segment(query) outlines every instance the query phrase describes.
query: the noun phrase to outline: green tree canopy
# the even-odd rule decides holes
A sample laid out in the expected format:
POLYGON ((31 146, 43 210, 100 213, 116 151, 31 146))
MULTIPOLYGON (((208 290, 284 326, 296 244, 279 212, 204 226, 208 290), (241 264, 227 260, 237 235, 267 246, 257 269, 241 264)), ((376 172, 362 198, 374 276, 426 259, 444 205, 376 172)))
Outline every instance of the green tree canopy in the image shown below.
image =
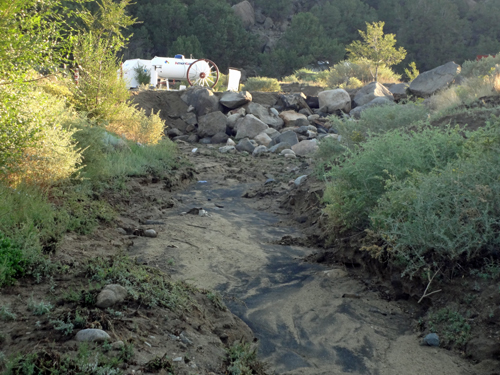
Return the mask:
POLYGON ((391 66, 399 63, 406 57, 406 51, 403 47, 395 48, 396 40, 394 34, 384 34, 383 29, 385 23, 381 21, 372 23, 373 24, 366 23, 367 31, 365 32, 359 30, 359 32, 363 41, 354 41, 346 48, 350 59, 354 61, 361 59, 366 59, 372 62, 374 69, 374 73, 372 73, 375 81, 378 81, 378 71, 381 66, 391 66))

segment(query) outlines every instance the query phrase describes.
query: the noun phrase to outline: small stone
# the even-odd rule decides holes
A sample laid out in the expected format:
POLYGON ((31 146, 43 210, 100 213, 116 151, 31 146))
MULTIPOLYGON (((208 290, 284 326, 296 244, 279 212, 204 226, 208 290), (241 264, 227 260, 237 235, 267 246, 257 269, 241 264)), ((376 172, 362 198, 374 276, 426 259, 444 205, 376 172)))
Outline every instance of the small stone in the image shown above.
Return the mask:
POLYGON ((222 153, 235 153, 236 151, 236 150, 235 146, 229 145, 228 146, 224 146, 219 148, 219 152, 222 153))
POLYGON ((276 180, 272 178, 270 178, 265 181, 265 185, 275 182, 276 182, 276 180))
POLYGON ((289 149, 286 149, 282 150, 280 154, 283 155, 295 155, 295 152, 293 150, 289 149))
POLYGON ((230 138, 229 138, 226 143, 227 146, 236 146, 236 143, 230 138))
POLYGON ((80 330, 76 335, 76 340, 80 342, 103 342, 107 340, 110 340, 111 338, 105 331, 98 329, 83 329, 85 330, 80 330))
POLYGON ((255 157, 257 157, 262 155, 266 153, 269 153, 269 149, 266 146, 262 145, 255 148, 252 154, 255 157))
POLYGON ((430 346, 439 347, 440 344, 439 337, 436 333, 430 333, 423 339, 423 343, 426 345, 430 346))
POLYGON ((299 186, 306 180, 308 176, 307 175, 303 175, 299 177, 294 181, 294 184, 297 186, 299 186))
POLYGON ((156 231, 152 229, 149 229, 144 231, 144 236, 147 237, 151 238, 155 238, 157 237, 157 233, 156 231))
POLYGON ((295 159, 297 157, 296 154, 285 154, 284 157, 288 159, 293 159, 291 158, 295 159))
POLYGON ((127 233, 128 232, 124 229, 122 228, 118 228, 116 229, 119 234, 126 235, 127 233))
POLYGON ((189 346, 192 346, 193 344, 193 342, 187 337, 186 336, 184 333, 181 333, 180 336, 181 341, 185 344, 189 346))
POLYGON ((100 308, 107 308, 119 303, 123 302, 127 296, 128 292, 124 287, 118 284, 112 284, 105 286, 103 290, 98 294, 97 299, 96 306, 100 308))
POLYGON ((181 357, 177 357, 172 360, 174 362, 182 362, 183 358, 181 357))
POLYGON ((123 341, 117 341, 111 344, 112 351, 113 350, 118 350, 122 349, 125 345, 123 341))

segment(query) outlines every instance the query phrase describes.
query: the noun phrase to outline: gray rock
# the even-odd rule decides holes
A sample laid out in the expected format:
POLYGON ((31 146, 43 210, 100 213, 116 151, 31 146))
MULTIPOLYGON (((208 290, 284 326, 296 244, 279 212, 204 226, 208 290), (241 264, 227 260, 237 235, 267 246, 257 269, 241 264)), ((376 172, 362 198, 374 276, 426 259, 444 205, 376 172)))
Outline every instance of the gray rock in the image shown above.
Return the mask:
POLYGON ((119 234, 126 235, 127 233, 128 232, 124 229, 122 228, 118 228, 116 229, 119 234))
POLYGON ((296 157, 296 154, 294 153, 286 153, 288 154, 284 154, 284 157, 288 159, 294 158, 293 159, 297 158, 296 157))
POLYGON ((245 139, 240 140, 236 147, 237 150, 241 152, 244 151, 245 151, 251 154, 257 146, 255 141, 252 141, 247 138, 243 138, 245 139))
POLYGON ((188 338, 184 332, 182 332, 179 337, 180 337, 180 340, 185 344, 189 346, 192 346, 193 344, 193 342, 188 338))
POLYGON ((269 128, 269 126, 260 120, 252 114, 247 114, 242 122, 238 121, 237 128, 237 133, 235 137, 236 139, 249 138, 253 138, 262 132, 269 128))
POLYGON ((284 94, 280 95, 280 99, 283 104, 283 108, 286 110, 300 111, 302 109, 307 109, 310 115, 312 112, 309 106, 306 102, 306 96, 302 93, 296 93, 292 94, 284 94))
POLYGON ((236 150, 235 146, 222 146, 224 147, 220 147, 219 150, 220 153, 235 153, 236 151, 236 150))
POLYGON ((292 131, 285 131, 287 132, 283 132, 280 136, 278 136, 275 140, 276 143, 280 143, 285 142, 291 146, 293 146, 298 143, 298 138, 296 133, 292 131))
POLYGON ((289 149, 286 149, 282 150, 280 154, 285 156, 288 155, 294 155, 295 157, 295 152, 293 150, 289 149))
POLYGON ((216 134, 211 138, 211 144, 219 144, 226 143, 229 138, 229 136, 224 132, 220 132, 216 134))
POLYGON ((318 143, 316 139, 311 139, 313 140, 304 140, 292 146, 292 150, 294 151, 296 155, 303 156, 314 153, 318 148, 318 143))
POLYGON ((308 127, 310 124, 307 118, 305 118, 301 117, 296 120, 294 126, 299 127, 308 127))
POLYGON ((272 141, 271 137, 264 132, 263 132, 259 134, 253 139, 257 142, 257 144, 266 146, 268 148, 272 141))
POLYGON ((103 290, 98 294, 97 299, 96 306, 100 308, 107 308, 119 303, 123 302, 127 296, 127 290, 122 286, 118 284, 112 284, 105 286, 103 290))
POLYGON ((423 340, 424 345, 439 347, 440 344, 439 337, 436 333, 429 333, 423 340))
POLYGON ((255 157, 257 157, 267 153, 269 153, 269 149, 265 146, 261 145, 255 148, 252 154, 255 157))
POLYGON ((348 113, 351 108, 351 100, 350 96, 348 92, 342 89, 337 89, 333 90, 327 90, 319 93, 318 98, 320 111, 326 113, 334 113, 339 110, 348 113))
POLYGON ((255 12, 253 7, 249 1, 246 0, 232 6, 235 16, 240 19, 242 23, 244 28, 248 29, 255 24, 255 12))
POLYGON ((227 122, 227 118, 221 111, 217 111, 208 114, 204 116, 199 117, 198 122, 199 123, 198 130, 198 135, 202 138, 207 137, 211 137, 218 133, 225 133, 226 129, 227 122))
POLYGON ((244 91, 240 92, 234 92, 228 91, 224 93, 220 99, 220 103, 227 108, 234 109, 244 105, 247 103, 252 101, 252 95, 248 92, 244 91))
POLYGON ((157 237, 157 233, 156 231, 152 229, 149 229, 144 231, 144 236, 147 237, 151 238, 155 238, 157 237))
POLYGON ((181 118, 187 125, 191 125, 193 126, 197 124, 198 123, 196 115, 193 113, 186 113, 181 116, 181 118))
POLYGON ((279 136, 280 134, 277 130, 273 128, 270 128, 265 130, 265 133, 272 138, 276 136, 279 136))
POLYGON ((408 98, 407 97, 407 89, 409 88, 409 84, 407 83, 398 83, 400 84, 395 84, 390 87, 389 86, 389 91, 393 94, 394 100, 397 101, 408 98))
POLYGON ((191 143, 195 143, 199 141, 200 138, 199 137, 197 134, 193 134, 189 135, 189 136, 187 140, 187 142, 191 143))
POLYGON ((263 24, 264 29, 268 30, 272 28, 274 26, 274 22, 273 21, 270 17, 266 17, 266 18, 263 24))
POLYGON ((353 101, 355 102, 356 106, 362 106, 372 101, 376 98, 383 97, 391 101, 395 100, 394 99, 393 95, 385 86, 380 83, 376 82, 372 82, 359 90, 356 94, 353 101))
POLYGON ((176 128, 167 128, 166 133, 166 135, 172 138, 175 137, 184 135, 183 132, 176 128))
POLYGON ((278 130, 282 128, 285 122, 276 114, 273 111, 260 104, 251 102, 246 107, 246 112, 253 115, 269 126, 273 128, 278 130))
POLYGON ((396 104, 392 101, 384 97, 379 97, 364 105, 355 108, 350 112, 350 116, 356 119, 358 119, 361 117, 361 113, 368 108, 370 108, 376 106, 392 105, 396 104))
POLYGON ((270 108, 270 112, 276 116, 279 116, 279 114, 278 110, 272 107, 270 108))
POLYGON ((199 143, 204 144, 211 144, 211 137, 206 137, 199 139, 199 143))
POLYGON ((307 116, 298 113, 292 110, 288 110, 290 111, 284 111, 280 113, 280 117, 282 118, 284 122, 286 127, 292 127, 296 126, 296 121, 299 119, 305 119, 307 122, 307 116))
POLYGON ((194 111, 198 117, 206 115, 212 112, 219 111, 220 109, 219 98, 209 89, 201 87, 194 86, 187 89, 185 93, 180 97, 187 105, 192 106, 194 111))
POLYGON ((269 149, 271 153, 280 153, 284 150, 289 149, 291 149, 291 145, 289 143, 285 142, 281 142, 273 146, 269 149))
POLYGON ((226 144, 226 145, 231 146, 236 146, 236 143, 230 138, 228 138, 226 144))
POLYGON ((306 180, 308 176, 307 175, 303 175, 294 180, 294 182, 295 186, 299 186, 306 180))
POLYGON ((409 89, 414 95, 425 98, 429 97, 438 91, 448 87, 448 86, 454 82, 461 69, 459 65, 453 62, 448 62, 448 63, 426 72, 422 73, 411 82, 409 89))
POLYGON ((244 117, 240 114, 233 114, 227 117, 227 126, 232 129, 234 129, 238 120, 243 118, 244 117))
POLYGON ((85 330, 80 330, 76 335, 75 339, 80 342, 103 342, 107 340, 110 340, 111 338, 105 331, 98 329, 83 329, 85 330))

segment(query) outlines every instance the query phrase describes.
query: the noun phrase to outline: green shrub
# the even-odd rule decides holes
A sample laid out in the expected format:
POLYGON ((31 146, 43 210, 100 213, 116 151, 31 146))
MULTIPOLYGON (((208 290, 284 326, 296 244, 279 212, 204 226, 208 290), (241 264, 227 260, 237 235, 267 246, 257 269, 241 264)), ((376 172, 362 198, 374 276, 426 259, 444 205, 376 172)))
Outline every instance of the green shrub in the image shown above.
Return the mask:
POLYGON ((135 78, 140 85, 149 85, 151 80, 151 74, 149 70, 145 68, 145 66, 139 64, 139 65, 134 68, 135 76, 135 78))
POLYGON ((222 73, 219 74, 219 79, 216 85, 214 86, 213 91, 223 92, 227 90, 229 75, 226 75, 222 73))
POLYGON ((281 92, 281 87, 277 79, 273 78, 263 77, 252 77, 247 79, 243 88, 244 91, 250 91, 273 92, 281 92))
POLYGON ((21 249, 16 246, 12 244, 11 240, 7 238, 0 232, 0 287, 4 285, 8 284, 13 281, 15 277, 24 274, 24 266, 25 260, 22 253, 21 249))
POLYGON ((480 156, 465 160, 461 159, 441 169, 428 173, 415 173, 405 181, 393 181, 389 186, 389 190, 379 202, 371 217, 375 231, 387 244, 389 257, 403 268, 403 273, 411 276, 429 268, 449 271, 459 264, 465 269, 474 262, 482 262, 485 257, 491 256, 498 257, 498 247, 500 243, 500 182, 497 177, 500 173, 500 154, 493 156, 480 156))
POLYGON ((486 58, 483 58, 477 61, 475 60, 467 60, 462 64, 461 75, 466 78, 479 77, 490 75, 494 72, 496 67, 500 64, 500 53, 494 57, 490 55, 486 58))
POLYGON ((326 210, 334 227, 340 231, 348 229, 361 231, 368 227, 369 223, 368 217, 378 201, 387 190, 386 182, 390 180, 403 180, 411 175, 412 171, 429 172, 435 168, 444 167, 448 162, 457 158, 463 151, 465 141, 458 130, 423 127, 417 131, 408 132, 401 130, 393 130, 379 136, 371 138, 360 146, 356 146, 333 159, 330 171, 325 174, 328 181, 324 196, 327 205, 326 210))
POLYGON ((349 145, 363 141, 372 136, 382 134, 388 131, 396 129, 404 129, 421 123, 428 118, 428 111, 424 105, 412 103, 394 106, 377 106, 368 108, 362 112, 360 120, 356 121, 335 117, 331 117, 332 125, 342 137, 345 142, 349 145))
POLYGON ((462 315, 461 313, 453 309, 447 308, 443 308, 431 313, 430 312, 427 324, 430 331, 439 334, 442 346, 446 347, 450 347, 454 346, 463 349, 470 338, 471 326, 469 323, 469 314, 462 315))

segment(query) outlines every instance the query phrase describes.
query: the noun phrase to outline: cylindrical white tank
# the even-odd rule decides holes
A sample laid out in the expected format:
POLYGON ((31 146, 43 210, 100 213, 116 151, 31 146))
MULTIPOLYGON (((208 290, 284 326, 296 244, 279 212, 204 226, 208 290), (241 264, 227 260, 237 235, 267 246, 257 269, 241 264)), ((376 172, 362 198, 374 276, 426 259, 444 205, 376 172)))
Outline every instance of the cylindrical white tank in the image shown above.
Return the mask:
MULTIPOLYGON (((187 71, 193 62, 197 61, 197 59, 173 58, 159 57, 155 57, 151 60, 151 64, 152 70, 156 65, 156 70, 159 78, 162 78, 172 80, 183 80, 187 79, 187 71)), ((206 68, 209 68, 207 63, 201 62, 206 64, 206 68)), ((203 69, 202 64, 199 68, 203 69)))

